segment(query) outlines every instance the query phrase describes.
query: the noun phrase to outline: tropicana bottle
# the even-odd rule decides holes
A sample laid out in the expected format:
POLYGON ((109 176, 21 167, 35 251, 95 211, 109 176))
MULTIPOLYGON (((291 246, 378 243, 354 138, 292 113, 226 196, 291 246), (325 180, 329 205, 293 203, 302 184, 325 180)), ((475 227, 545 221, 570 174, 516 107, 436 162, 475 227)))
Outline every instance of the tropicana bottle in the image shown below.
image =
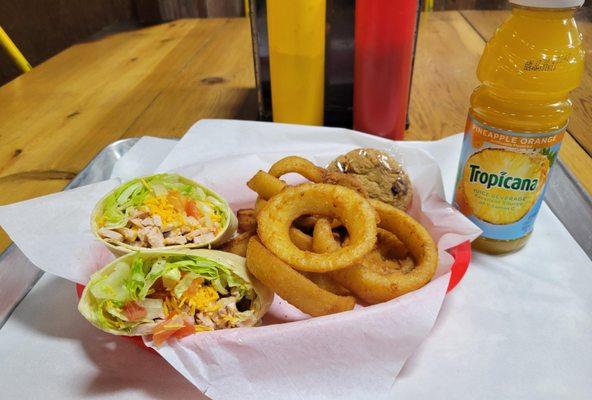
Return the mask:
POLYGON ((519 249, 526 243, 533 229, 534 222, 544 197, 545 189, 558 153, 572 109, 568 94, 579 85, 584 67, 584 51, 581 44, 582 39, 574 19, 574 13, 585 0, 510 0, 512 11, 508 20, 501 25, 486 46, 477 70, 477 75, 482 84, 473 91, 455 186, 454 205, 484 231, 482 236, 474 242, 475 248, 490 253, 504 253, 519 249))

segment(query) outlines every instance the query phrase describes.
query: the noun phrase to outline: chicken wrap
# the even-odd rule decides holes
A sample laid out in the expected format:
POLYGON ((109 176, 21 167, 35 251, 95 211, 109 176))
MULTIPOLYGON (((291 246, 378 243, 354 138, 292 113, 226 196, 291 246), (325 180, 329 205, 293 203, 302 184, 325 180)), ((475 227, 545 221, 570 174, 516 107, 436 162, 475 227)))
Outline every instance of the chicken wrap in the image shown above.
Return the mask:
POLYGON ((93 274, 80 299, 78 308, 82 315, 96 327, 108 333, 131 336, 152 335, 155 344, 160 345, 169 338, 179 338, 199 332, 238 327, 248 327, 256 325, 269 308, 274 296, 273 292, 261 284, 247 272, 244 258, 233 254, 214 250, 199 249, 178 251, 146 251, 129 254, 120 257, 93 274))
POLYGON ((91 217, 91 228, 96 237, 104 243, 115 255, 119 256, 133 251, 145 249, 188 249, 219 245, 230 239, 235 232, 238 224, 237 219, 225 200, 215 192, 191 180, 176 174, 158 174, 132 180, 121 185, 105 196, 96 206, 91 217))

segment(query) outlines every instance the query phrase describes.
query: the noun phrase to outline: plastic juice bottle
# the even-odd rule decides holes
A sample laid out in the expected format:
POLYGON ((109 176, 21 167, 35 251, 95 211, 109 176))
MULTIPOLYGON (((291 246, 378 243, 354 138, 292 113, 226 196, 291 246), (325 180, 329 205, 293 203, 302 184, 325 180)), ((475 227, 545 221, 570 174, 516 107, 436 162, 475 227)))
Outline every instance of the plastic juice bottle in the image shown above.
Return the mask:
POLYGON ((521 248, 527 241, 533 229, 534 221, 544 197, 545 189, 555 162, 572 108, 568 95, 579 85, 584 67, 584 51, 581 45, 582 40, 574 19, 574 12, 585 0, 510 0, 512 11, 510 18, 498 28, 494 36, 487 44, 477 70, 477 76, 482 83, 472 94, 455 188, 454 205, 483 230, 482 236, 474 242, 475 248, 490 253, 505 253, 521 248))
POLYGON ((267 0, 267 16, 270 62, 271 91, 273 120, 277 122, 294 123, 313 125, 323 125, 324 101, 324 77, 326 0, 267 0))

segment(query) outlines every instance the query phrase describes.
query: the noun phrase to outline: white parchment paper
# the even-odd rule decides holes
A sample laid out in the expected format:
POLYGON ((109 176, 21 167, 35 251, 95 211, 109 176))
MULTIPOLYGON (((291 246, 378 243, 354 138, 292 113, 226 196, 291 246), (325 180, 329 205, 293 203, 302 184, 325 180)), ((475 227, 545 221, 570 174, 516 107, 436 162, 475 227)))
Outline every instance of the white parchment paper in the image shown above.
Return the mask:
MULTIPOLYGON (((207 395, 217 399, 244 398, 333 398, 337 396, 351 398, 383 397, 393 385, 396 376, 407 359, 428 334, 439 312, 448 283, 451 258, 443 250, 478 236, 479 230, 443 201, 444 194, 439 167, 433 159, 412 145, 402 145, 383 139, 346 130, 249 122, 204 120, 196 124, 172 150, 158 168, 159 172, 175 170, 211 187, 228 199, 234 209, 251 205, 255 195, 243 184, 259 169, 267 169, 276 159, 293 154, 304 156, 322 165, 344 152, 359 146, 380 148, 390 151, 405 165, 413 180, 415 194, 411 213, 423 223, 437 241, 441 256, 437 277, 422 289, 386 303, 336 315, 310 319, 278 298, 261 327, 219 331, 192 336, 157 349, 167 361, 207 395)), ((0 207, 0 222, 21 250, 40 268, 73 281, 84 283, 92 272, 105 263, 110 257, 90 235, 88 218, 95 202, 122 180, 113 180, 9 206, 0 207), (41 226, 33 234, 28 226, 41 226)), ((159 142, 146 138, 133 148, 115 169, 115 173, 129 178, 148 173, 162 156, 157 150, 159 142)))

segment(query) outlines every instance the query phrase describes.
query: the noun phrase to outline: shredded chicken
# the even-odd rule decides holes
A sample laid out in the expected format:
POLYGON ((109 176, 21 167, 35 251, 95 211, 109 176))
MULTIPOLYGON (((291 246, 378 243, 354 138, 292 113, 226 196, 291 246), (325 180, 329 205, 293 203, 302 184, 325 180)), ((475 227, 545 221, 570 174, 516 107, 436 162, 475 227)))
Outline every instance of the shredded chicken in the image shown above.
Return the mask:
POLYGON ((177 228, 176 228, 164 233, 165 238, 169 237, 173 237, 177 236, 182 235, 181 229, 177 228))
POLYGON ((188 216, 186 219, 187 224, 192 227, 194 226, 198 226, 199 225, 199 221, 194 217, 192 216, 188 216))
POLYGON ((152 216, 153 224, 155 226, 162 229, 162 220, 160 216, 155 214, 155 215, 152 216))
POLYGON ((148 232, 146 234, 146 238, 151 248, 164 247, 164 237, 161 231, 156 227, 152 227, 148 228, 148 232))
POLYGON ((219 307, 217 311, 211 315, 211 318, 218 328, 224 328, 234 326, 234 323, 239 312, 236 306, 236 298, 232 296, 219 299, 216 304, 219 307))
POLYGON ((135 219, 135 218, 139 219, 143 219, 149 216, 149 214, 146 210, 142 210, 134 208, 130 211, 129 216, 130 218, 135 219))
POLYGON ((199 236, 196 236, 193 240, 194 243, 201 243, 205 242, 212 241, 215 239, 215 235, 213 233, 209 232, 199 236))
POLYGON ((164 238, 164 244, 167 245, 182 245, 187 243, 187 238, 181 235, 174 236, 170 235, 168 237, 164 238))
POLYGON ((196 314, 196 322, 198 325, 202 325, 213 328, 214 330, 216 327, 216 325, 209 316, 206 315, 202 312, 196 314))
POLYGON ((155 225, 152 217, 145 217, 141 222, 142 225, 146 227, 155 225))
POLYGON ((198 228, 200 229, 193 230, 186 234, 185 236, 189 242, 195 240, 193 239, 204 234, 208 232, 208 229, 206 228, 198 228))
POLYGON ((169 223, 162 226, 161 231, 164 233, 166 233, 174 229, 174 224, 170 223, 169 223))
POLYGON ((124 237, 126 241, 130 242, 134 242, 138 236, 138 234, 135 230, 128 228, 123 227, 125 228, 119 228, 117 231, 124 237))
POLYGON ((133 218, 131 219, 130 220, 131 224, 135 225, 136 227, 141 228, 145 226, 142 224, 142 220, 138 218, 133 218))
POLYGON ((98 231, 99 235, 107 239, 111 239, 117 241, 122 241, 123 239, 123 235, 118 232, 105 228, 100 228, 98 231))

